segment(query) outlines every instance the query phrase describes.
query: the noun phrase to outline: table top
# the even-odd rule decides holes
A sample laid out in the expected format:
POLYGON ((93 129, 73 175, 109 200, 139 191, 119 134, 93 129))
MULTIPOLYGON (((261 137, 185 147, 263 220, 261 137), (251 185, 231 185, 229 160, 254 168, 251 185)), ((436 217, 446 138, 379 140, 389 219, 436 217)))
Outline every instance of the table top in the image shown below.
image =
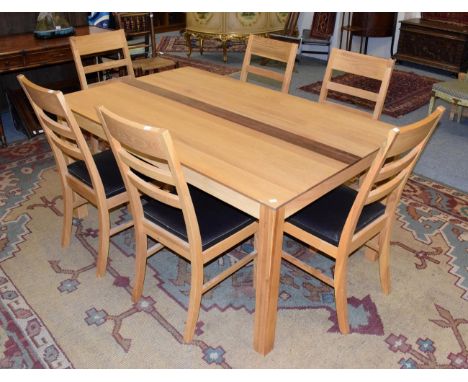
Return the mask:
POLYGON ((277 208, 291 201, 311 189, 318 187, 332 177, 365 158, 373 157, 392 126, 328 104, 320 104, 301 98, 190 67, 186 67, 138 78, 131 83, 114 81, 82 91, 65 95, 73 113, 91 123, 84 128, 104 138, 95 106, 102 105, 126 118, 145 124, 168 129, 171 133, 182 164, 188 168, 256 202, 277 208))
MULTIPOLYGON (((65 47, 69 45, 69 36, 51 38, 49 39, 44 39, 36 38, 33 32, 25 33, 2 36, 0 36, 0 57, 16 54, 20 54, 24 52, 30 52, 65 47)), ((75 27, 75 36, 106 32, 110 30, 91 26, 83 26, 79 27, 75 27)))

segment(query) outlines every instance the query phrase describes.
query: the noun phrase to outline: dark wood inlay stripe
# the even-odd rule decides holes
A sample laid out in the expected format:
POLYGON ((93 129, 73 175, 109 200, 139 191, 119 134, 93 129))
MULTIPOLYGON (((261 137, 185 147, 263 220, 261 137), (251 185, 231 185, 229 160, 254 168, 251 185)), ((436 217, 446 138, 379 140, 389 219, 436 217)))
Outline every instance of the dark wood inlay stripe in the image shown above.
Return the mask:
POLYGON ((353 164, 361 159, 360 157, 350 153, 299 135, 262 122, 230 111, 202 101, 162 88, 158 86, 134 79, 129 78, 122 81, 135 87, 172 100, 208 113, 254 130, 274 137, 288 142, 307 149, 336 160, 348 164, 353 164))

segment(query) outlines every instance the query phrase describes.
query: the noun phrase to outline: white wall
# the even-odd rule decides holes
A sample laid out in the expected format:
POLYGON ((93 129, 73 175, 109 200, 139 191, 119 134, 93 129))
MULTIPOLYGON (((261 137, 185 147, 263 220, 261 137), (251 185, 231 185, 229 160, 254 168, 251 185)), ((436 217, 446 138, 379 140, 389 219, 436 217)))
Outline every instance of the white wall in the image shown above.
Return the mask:
MULTIPOLYGON (((390 51, 391 37, 386 38, 369 38, 368 43, 368 49, 367 54, 386 58, 390 57, 390 51)), ((398 44, 398 40, 400 32, 400 25, 399 21, 407 19, 420 17, 420 12, 399 12, 397 18, 397 22, 393 52, 396 53, 398 44)), ((298 30, 301 34, 303 29, 309 29, 312 23, 313 17, 313 12, 305 12, 300 15, 298 22, 298 30)), ((339 12, 337 15, 334 33, 332 37, 331 47, 339 47, 339 41, 342 17, 344 16, 344 12, 339 12)), ((352 50, 359 52, 360 38, 356 36, 353 40, 352 50)), ((322 55, 315 55, 305 54, 303 55, 315 57, 319 59, 326 60, 326 56, 322 55)), ((343 33, 342 49, 345 49, 346 39, 346 34, 343 33)), ((344 24, 346 25, 347 17, 344 24)))

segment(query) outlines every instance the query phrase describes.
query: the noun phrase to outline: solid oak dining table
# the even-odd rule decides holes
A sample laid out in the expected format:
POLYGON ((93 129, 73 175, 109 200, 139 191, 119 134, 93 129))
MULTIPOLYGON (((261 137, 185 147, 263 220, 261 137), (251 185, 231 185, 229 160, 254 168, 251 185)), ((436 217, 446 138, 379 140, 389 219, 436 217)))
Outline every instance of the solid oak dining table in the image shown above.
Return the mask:
POLYGON ((251 215, 260 221, 257 241, 256 292, 253 345, 256 351, 266 356, 274 347, 280 274, 284 220, 308 204, 367 169, 392 126, 330 104, 321 104, 302 98, 190 67, 184 67, 143 77, 107 82, 101 85, 66 95, 67 100, 81 127, 102 139, 106 139, 100 123, 96 107, 102 105, 124 117, 144 124, 168 129, 171 134, 188 182, 251 215))

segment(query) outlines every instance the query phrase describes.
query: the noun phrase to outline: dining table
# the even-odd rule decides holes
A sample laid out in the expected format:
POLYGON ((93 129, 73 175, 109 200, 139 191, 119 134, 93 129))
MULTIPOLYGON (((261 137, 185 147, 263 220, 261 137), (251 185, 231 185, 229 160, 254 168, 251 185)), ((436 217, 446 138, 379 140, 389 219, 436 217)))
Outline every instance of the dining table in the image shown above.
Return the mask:
POLYGON ((385 141, 389 130, 394 126, 330 103, 320 103, 265 87, 190 67, 184 67, 141 77, 107 81, 100 85, 65 95, 66 99, 81 128, 102 139, 106 140, 96 108, 101 105, 126 118, 144 124, 170 130, 187 182, 247 213, 258 219, 259 225, 256 242, 257 254, 255 277, 255 309, 253 335, 253 347, 259 354, 266 355, 274 348, 277 315, 284 222, 288 217, 325 194, 368 169, 379 148, 385 141))

